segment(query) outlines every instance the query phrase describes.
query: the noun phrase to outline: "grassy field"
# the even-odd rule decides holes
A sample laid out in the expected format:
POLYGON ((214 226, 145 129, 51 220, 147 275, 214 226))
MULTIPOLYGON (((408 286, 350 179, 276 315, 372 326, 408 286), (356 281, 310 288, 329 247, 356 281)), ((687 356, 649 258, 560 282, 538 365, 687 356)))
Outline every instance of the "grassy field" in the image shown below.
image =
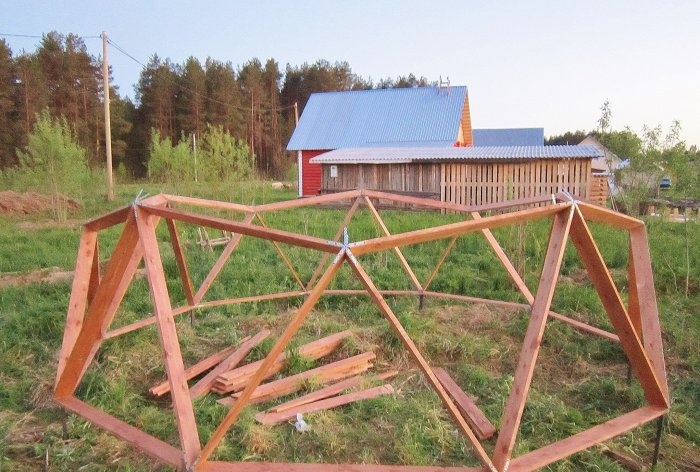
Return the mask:
MULTIPOLYGON (((301 435, 290 425, 260 426, 252 416, 269 405, 249 407, 215 453, 218 459, 317 462, 354 462, 425 465, 478 465, 478 461, 375 306, 365 297, 323 297, 294 341, 295 345, 350 327, 355 335, 333 358, 374 350, 379 370, 396 367, 401 373, 391 381, 397 394, 307 416, 312 430, 301 435)), ((51 394, 70 290, 70 280, 0 285, 0 472, 98 470, 142 471, 169 470, 72 414, 66 416, 52 403, 51 394)), ((580 333, 557 321, 549 321, 516 448, 517 456, 644 405, 643 394, 636 380, 626 383, 627 364, 617 344, 580 333)), ((697 223, 682 224, 650 220, 648 224, 673 409, 665 425, 659 471, 700 470, 700 250, 700 228, 697 223)), ((528 317, 524 311, 478 304, 460 304, 432 299, 421 310, 415 297, 390 297, 389 303, 431 364, 446 367, 497 427, 509 392, 528 317)), ((168 399, 153 400, 146 390, 165 377, 157 332, 150 327, 105 343, 78 390, 79 397, 175 445, 177 434, 168 399)), ((42 214, 22 217, 0 216, 0 277, 7 279, 42 269, 72 271, 82 222, 132 200, 142 186, 121 186, 116 203, 107 203, 97 196, 84 200, 82 210, 60 225, 42 214)), ((198 311, 193 324, 187 316, 178 319, 177 326, 186 365, 268 327, 279 335, 301 299, 217 307, 198 311)), ((435 290, 494 299, 522 301, 480 234, 462 236, 431 287, 435 290)), ((206 299, 296 290, 298 286, 270 243, 245 237, 206 299)), ((610 325, 574 251, 567 250, 552 308, 558 312, 611 330, 610 325)), ((544 222, 497 230, 494 234, 523 273, 530 290, 536 289, 549 226, 544 222)), ((273 190, 268 182, 250 182, 225 186, 194 185, 176 189, 145 185, 145 193, 171 192, 246 203, 260 203, 295 198, 295 190, 273 190)), ((265 215, 268 225, 331 239, 345 210, 310 208, 265 215)), ((627 241, 624 233, 596 226, 592 228, 619 289, 626 295, 627 241)), ((607 447, 647 465, 651 459, 656 428, 652 423, 607 443, 607 447)), ((378 288, 411 288, 393 253, 361 257, 378 288)), ((196 227, 181 225, 180 230, 195 286, 201 282, 219 254, 198 248, 196 227)), ((598 446, 550 466, 550 470, 625 471, 598 446)), ((392 233, 458 220, 458 216, 433 213, 384 211, 382 215, 392 233)), ((146 279, 137 277, 128 291, 114 327, 142 318, 151 312, 146 279)), ((421 281, 427 278, 448 241, 410 246, 404 252, 421 281)), ((202 441, 207 439, 226 411, 211 394, 194 403, 202 441)), ((173 304, 183 303, 175 260, 162 224, 158 233, 173 304)), ((283 246, 305 281, 312 275, 319 253, 283 246)), ((359 211, 350 228, 351 241, 381 235, 367 211, 359 211)), ((100 251, 104 260, 115 244, 119 232, 112 230, 100 235, 100 251)), ((331 288, 360 288, 346 267, 335 279, 331 288)), ((254 350, 249 359, 262 358, 272 345, 270 340, 254 350)), ((299 358, 287 368, 295 373, 313 364, 299 358)), ((493 439, 485 444, 490 453, 493 439)))

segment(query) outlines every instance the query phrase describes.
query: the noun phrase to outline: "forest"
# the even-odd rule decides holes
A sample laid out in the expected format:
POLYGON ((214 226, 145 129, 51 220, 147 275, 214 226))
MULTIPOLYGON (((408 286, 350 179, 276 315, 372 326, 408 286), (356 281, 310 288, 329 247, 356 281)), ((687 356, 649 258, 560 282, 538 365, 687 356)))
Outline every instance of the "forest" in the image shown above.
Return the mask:
MULTIPOLYGON (((348 63, 319 60, 313 64, 287 65, 282 69, 277 61, 271 58, 263 62, 254 57, 239 67, 225 61, 207 58, 203 62, 192 56, 179 65, 154 53, 145 66, 135 87, 135 100, 131 101, 114 86, 110 86, 112 149, 114 164, 121 174, 133 178, 145 177, 154 134, 174 145, 200 137, 208 128, 219 129, 246 144, 255 157, 255 169, 259 175, 271 178, 282 178, 293 160, 284 150, 295 124, 295 103, 300 114, 311 93, 316 92, 429 85, 428 79, 410 74, 393 79, 387 78, 374 83, 353 73, 348 63)), ((76 35, 51 32, 44 35, 34 52, 13 54, 6 41, 0 38, 0 170, 20 164, 17 151, 25 146, 38 118, 45 108, 53 118, 64 118, 77 142, 85 150, 88 164, 96 169, 104 159, 104 121, 101 59, 88 53, 84 40, 76 35)))

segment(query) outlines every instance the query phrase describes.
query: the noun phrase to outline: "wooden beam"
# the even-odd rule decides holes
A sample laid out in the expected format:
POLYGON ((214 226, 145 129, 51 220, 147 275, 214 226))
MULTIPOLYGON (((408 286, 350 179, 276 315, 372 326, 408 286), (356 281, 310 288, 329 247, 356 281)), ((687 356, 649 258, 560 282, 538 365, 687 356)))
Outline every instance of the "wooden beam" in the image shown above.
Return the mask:
MULTIPOLYGON (((303 388, 306 381, 311 380, 318 383, 323 384, 355 375, 367 371, 372 365, 372 361, 377 357, 371 352, 367 352, 328 364, 258 386, 248 400, 251 405, 265 402, 294 393, 303 388)), ((242 393, 236 393, 230 397, 220 400, 219 403, 229 406, 240 397, 242 393)))
POLYGON ((122 439, 140 452, 144 452, 155 459, 181 470, 184 466, 182 451, 169 444, 98 409, 72 396, 56 398, 57 403, 99 427, 122 439))
MULTIPOLYGON (((242 389, 250 380, 263 364, 264 360, 245 365, 236 369, 220 374, 213 388, 218 393, 225 393, 229 391, 242 389)), ((342 342, 352 334, 351 330, 346 330, 341 332, 313 341, 302 346, 297 350, 298 355, 315 360, 328 355, 340 346, 342 342)), ((288 353, 281 353, 277 358, 270 368, 266 376, 263 380, 274 375, 282 370, 286 364, 289 356, 288 353)))
POLYGON ((131 206, 125 206, 90 221, 84 224, 84 230, 99 232, 99 231, 125 222, 131 212, 131 206))
POLYGON ((349 246, 355 256, 385 250, 406 245, 427 242, 476 231, 488 228, 492 229, 514 223, 539 219, 556 214, 571 207, 572 203, 562 203, 554 205, 515 212, 485 217, 480 220, 472 220, 429 228, 352 243, 349 246))
POLYGON ((630 240, 628 256, 628 303, 627 310, 633 326, 639 338, 643 340, 643 330, 641 318, 641 313, 640 300, 638 291, 637 276, 634 265, 633 248, 630 240))
POLYGON ((600 206, 582 202, 578 202, 578 207, 586 221, 591 221, 607 225, 626 230, 629 230, 643 226, 644 224, 641 220, 628 216, 600 206))
POLYGON ((139 207, 150 214, 198 225, 247 235, 255 237, 326 252, 337 253, 343 245, 322 239, 280 230, 260 227, 260 226, 231 221, 226 219, 210 216, 205 216, 174 209, 139 205, 139 207))
POLYGON ((483 468, 471 467, 411 466, 367 464, 325 464, 291 463, 249 462, 225 462, 213 461, 204 463, 196 468, 196 472, 320 472, 483 472, 483 468))
POLYGON ((572 436, 513 459, 508 469, 509 472, 527 472, 537 470, 549 464, 612 438, 662 416, 669 410, 665 408, 647 406, 636 410, 572 436))
MULTIPOLYGON (((408 263, 399 247, 394 247, 393 250, 398 258, 404 271, 408 276, 414 286, 417 290, 421 291, 424 289, 408 263)), ((365 195, 364 199, 367 207, 382 231, 386 236, 390 236, 391 234, 383 221, 381 217, 369 198, 365 195)))
MULTIPOLYGON (((190 380, 195 377, 212 368, 228 357, 232 353, 236 350, 236 346, 230 346, 212 355, 201 360, 192 366, 186 369, 184 373, 186 379, 190 380)), ((150 389, 149 390, 150 394, 156 396, 162 396, 170 391, 170 385, 168 379, 150 389)))
POLYGON ((389 383, 385 385, 358 391, 306 404, 298 407, 294 409, 280 412, 268 413, 263 412, 256 415, 255 419, 262 424, 272 424, 287 421, 296 417, 297 414, 304 414, 334 408, 358 401, 377 397, 383 395, 394 394, 394 389, 389 383))
POLYGON ((433 371, 438 379, 455 403, 464 417, 467 421, 477 437, 482 441, 491 437, 496 433, 496 429, 493 425, 483 413, 476 405, 472 399, 468 397, 460 387, 443 368, 433 368, 433 371))
POLYGON ((573 207, 569 207, 568 211, 557 213, 554 217, 547 250, 535 299, 532 305, 530 320, 524 339, 515 373, 513 386, 506 404, 501 421, 500 430, 494 451, 493 461, 496 468, 501 472, 505 471, 510 460, 515 443, 531 382, 555 288, 572 220, 573 207))
MULTIPOLYGON (((240 233, 234 233, 231 239, 223 250, 221 254, 195 294, 193 300, 193 304, 198 305, 203 298, 229 258, 240 242, 243 235, 240 233)), ((255 215, 254 213, 248 213, 245 217, 242 222, 248 225, 252 221, 255 215)))
POLYGON ((110 324, 133 277, 140 261, 142 252, 138 242, 138 235, 134 216, 132 212, 129 216, 106 269, 105 274, 92 302, 88 308, 78 335, 72 348, 56 385, 55 392, 55 397, 63 397, 72 395, 101 344, 102 334, 110 324))
POLYGON ((81 235, 78 252, 66 319, 62 345, 59 353, 57 373, 55 385, 61 376, 69 355, 74 346, 82 327, 90 293, 92 286, 95 255, 97 247, 97 232, 84 228, 81 235))
POLYGON ((192 283, 188 270, 186 261, 175 222, 171 219, 166 219, 167 226, 170 236, 172 245, 180 275, 187 302, 191 305, 194 305, 194 299, 192 283))
POLYGON ((208 208, 209 209, 225 210, 249 213, 253 211, 251 206, 242 204, 205 199, 193 197, 175 195, 171 195, 164 195, 168 202, 177 203, 191 206, 208 208))
POLYGON ((369 293, 372 299, 389 323, 392 329, 404 345, 440 398, 448 411, 457 424, 460 430, 472 445, 477 456, 484 466, 490 470, 495 471, 491 460, 486 452, 437 378, 421 353, 370 278, 349 249, 348 252, 348 262, 358 279, 369 293))
POLYGON ((424 288, 426 291, 436 276, 448 256, 451 252, 456 242, 460 235, 456 235, 451 238, 441 257, 432 272, 426 280, 424 284, 424 288))
POLYGON ((395 370, 390 370, 368 377, 357 375, 337 382, 325 387, 289 401, 278 405, 269 409, 270 412, 280 412, 290 410, 298 407, 334 396, 346 390, 361 384, 365 380, 373 378, 384 380, 393 377, 399 373, 395 370))
POLYGON ((660 386, 665 398, 669 401, 669 395, 660 324, 660 320, 654 285, 652 268, 646 227, 638 227, 630 231, 630 260, 634 260, 634 267, 635 275, 634 279, 639 306, 644 347, 654 368, 660 386))
MULTIPOLYGON (((285 264, 292 274, 292 275, 302 290, 306 289, 305 285, 302 281, 296 269, 282 249, 278 242, 272 241, 272 243, 285 264)), ((266 228, 268 227, 265 221, 259 212, 256 216, 262 227, 266 228)))
POLYGON ((89 284, 87 296, 87 300, 88 306, 92 302, 94 298, 98 288, 101 282, 101 270, 100 266, 99 245, 99 238, 95 238, 95 245, 92 257, 92 262, 91 266, 89 284))
POLYGON ((346 259, 346 249, 341 249, 333 263, 327 270, 302 305, 297 311, 285 330, 259 368, 249 381, 240 398, 231 408, 220 424, 216 429, 203 449, 197 464, 206 462, 225 434, 240 414, 254 391, 266 376, 278 357, 286 347, 291 339, 297 332, 311 311, 346 259))
MULTIPOLYGON (((338 242, 343 235, 345 229, 349 224, 360 205, 361 197, 357 197, 355 200, 339 226, 333 240, 334 241, 338 242)), ((313 285, 321 274, 326 266, 331 255, 330 253, 324 253, 315 270, 308 282, 306 286, 307 291, 314 287, 313 285)))
POLYGON ((140 239, 155 317, 160 339, 167 377, 169 381, 174 412, 177 422, 180 441, 183 452, 185 467, 190 467, 201 453, 201 447, 192 402, 189 395, 188 384, 184 372, 184 366, 165 277, 157 239, 155 222, 158 218, 149 214, 137 205, 135 209, 137 218, 137 226, 140 239))
POLYGON ((270 331, 265 329, 253 337, 242 342, 236 351, 232 353, 211 371, 190 388, 190 397, 194 400, 210 391, 217 377, 221 374, 236 367, 247 355, 253 348, 257 346, 270 335, 270 331))
POLYGON ((296 297, 303 297, 309 293, 305 291, 296 291, 292 292, 285 292, 245 297, 234 298, 230 299, 216 300, 204 302, 199 302, 196 306, 196 308, 208 308, 233 304, 254 302, 275 300, 296 297))
POLYGON ((668 401, 664 394, 659 379, 627 312, 610 274, 581 213, 577 211, 573 223, 574 229, 571 233, 571 238, 578 251, 580 257, 599 296, 607 314, 619 337, 621 346, 630 362, 633 371, 639 379, 647 401, 653 406, 668 406, 668 401))
POLYGON ((352 199, 361 195, 360 190, 353 190, 351 191, 343 192, 293 200, 289 200, 280 202, 258 205, 254 207, 256 212, 263 212, 283 210, 300 207, 317 205, 352 199))

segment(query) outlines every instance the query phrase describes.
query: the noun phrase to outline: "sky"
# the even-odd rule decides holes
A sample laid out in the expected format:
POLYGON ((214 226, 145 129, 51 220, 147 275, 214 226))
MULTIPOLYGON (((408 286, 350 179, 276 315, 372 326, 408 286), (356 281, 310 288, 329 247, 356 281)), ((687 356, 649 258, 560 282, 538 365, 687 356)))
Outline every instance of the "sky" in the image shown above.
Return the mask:
MULTIPOLYGON (((284 71, 286 64, 297 65, 322 59, 348 62, 354 73, 375 80, 413 73, 433 81, 449 78, 451 84, 468 86, 473 128, 544 127, 546 137, 580 129, 596 129, 603 102, 609 99, 614 130, 629 127, 639 134, 643 126, 669 128, 673 120, 680 121, 685 142, 700 145, 700 1, 594 0, 584 1, 501 1, 449 0, 425 1, 340 0, 256 1, 132 1, 43 1, 4 1, 0 23, 0 34, 39 35, 53 30, 82 36, 91 55, 102 55, 101 31, 106 31, 109 38, 143 64, 155 53, 180 64, 190 56, 230 61, 236 67, 257 56, 262 62, 273 57, 284 71)), ((107 53, 120 94, 134 98, 134 86, 143 67, 112 47, 107 53)), ((4 36, 14 54, 34 51, 40 39, 4 36)))

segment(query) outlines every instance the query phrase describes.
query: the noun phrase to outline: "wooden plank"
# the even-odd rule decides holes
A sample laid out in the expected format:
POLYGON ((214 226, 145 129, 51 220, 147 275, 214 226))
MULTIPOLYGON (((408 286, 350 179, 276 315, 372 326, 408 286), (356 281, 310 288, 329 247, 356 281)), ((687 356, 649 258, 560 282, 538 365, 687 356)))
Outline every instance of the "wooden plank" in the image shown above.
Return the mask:
POLYGON ((573 206, 567 211, 556 214, 552 226, 547 251, 543 265, 537 292, 532 305, 530 320, 524 339, 514 377, 514 382, 502 416, 500 430, 494 451, 493 461, 495 466, 499 471, 503 471, 510 460, 515 443, 531 382, 555 288, 572 220, 573 206))
POLYGON ((386 384, 381 386, 375 387, 338 396, 303 405, 293 410, 289 410, 280 412, 268 413, 263 412, 256 415, 255 419, 262 424, 268 425, 286 421, 295 418, 297 414, 304 414, 340 407, 357 401, 374 398, 379 396, 393 394, 394 390, 390 384, 386 384))
MULTIPOLYGON (((332 384, 328 386, 276 406, 269 409, 270 412, 280 412, 285 411, 299 407, 303 405, 325 399, 338 394, 346 390, 361 384, 368 376, 357 375, 332 384)), ((398 374, 398 370, 389 370, 369 377, 371 379, 376 378, 381 380, 385 380, 393 377, 398 374)))
POLYGON ((297 333, 300 327, 336 274, 347 258, 345 248, 339 252, 331 266, 326 271, 305 301, 297 311, 285 330, 261 365, 249 381, 240 398, 236 401, 212 435, 208 442, 202 450, 199 463, 206 461, 223 438, 226 433, 248 403, 249 398, 268 373, 293 336, 297 333))
MULTIPOLYGON (((240 233, 235 233, 224 249, 212 268, 203 281, 193 298, 193 304, 199 304, 207 292, 229 258, 240 242, 243 235, 240 233)), ((248 213, 241 222, 247 224, 251 223, 255 215, 254 213, 248 213)))
POLYGON ((480 462, 491 471, 495 472, 494 465, 486 452, 437 378, 421 353, 370 278, 352 253, 348 249, 348 262, 358 279, 370 294, 371 297, 389 323, 392 329, 404 345, 440 398, 462 433, 470 442, 480 462))
POLYGON ((190 400, 187 380, 184 374, 184 366, 170 301, 157 239, 155 221, 159 218, 148 214, 138 205, 135 209, 137 216, 137 224, 154 311, 161 344, 165 367, 170 386, 174 413, 176 418, 181 446, 186 467, 192 466, 201 452, 201 447, 191 399, 190 400))
POLYGON ((265 228, 255 225, 236 222, 221 218, 210 216, 205 216, 179 210, 141 205, 140 208, 150 214, 198 225, 238 233, 269 240, 281 242, 292 245, 332 253, 337 253, 341 246, 339 243, 335 243, 319 238, 312 237, 275 229, 265 228))
POLYGON ((94 219, 84 224, 84 230, 98 232, 99 231, 125 222, 131 212, 131 206, 125 206, 94 219))
POLYGON ((125 225, 106 269, 104 278, 97 291, 94 299, 88 308, 78 335, 67 359, 55 388, 55 396, 60 397, 72 395, 90 363, 94 357, 101 344, 101 337, 111 322, 124 295, 135 273, 141 258, 141 249, 139 245, 134 215, 131 213, 125 225))
POLYGON ((664 396, 668 402, 669 396, 666 369, 664 359, 660 321, 653 278, 653 271, 651 263, 647 233, 645 227, 638 227, 630 231, 630 260, 634 260, 634 270, 636 275, 634 279, 640 309, 641 329, 645 349, 651 361, 664 396))
POLYGON ((293 208, 323 204, 353 199, 361 195, 360 190, 352 190, 350 191, 342 192, 286 201, 260 205, 255 206, 254 208, 256 212, 262 212, 284 210, 293 208))
POLYGON ((101 274, 99 250, 99 238, 95 239, 94 249, 92 257, 92 261, 90 273, 89 283, 87 295, 87 301, 88 305, 92 302, 94 298, 98 288, 101 282, 101 274))
POLYGON ((426 280, 424 284, 424 288, 426 291, 436 276, 448 256, 451 252, 459 236, 453 236, 450 240, 441 257, 432 272, 426 280))
POLYGON ((483 472, 483 468, 469 467, 414 466, 396 465, 362 464, 331 464, 309 463, 292 463, 248 462, 228 462, 211 461, 202 464, 196 468, 196 472, 483 472))
POLYGON ((304 291, 296 291, 292 292, 285 292, 245 297, 209 301, 205 302, 199 302, 196 306, 196 308, 208 308, 233 304, 254 302, 275 300, 288 298, 305 296, 308 292, 304 291))
POLYGON ((468 397, 460 387, 450 376, 444 368, 433 368, 433 371, 440 382, 457 406, 464 417, 467 421, 477 437, 482 441, 491 437, 496 433, 496 429, 493 425, 477 406, 472 399, 468 397))
POLYGON ((210 391, 217 377, 221 374, 236 367, 246 356, 253 348, 257 346, 270 335, 270 331, 265 329, 253 337, 242 342, 236 351, 232 353, 206 375, 190 388, 190 397, 194 400, 210 391))
POLYGON ((180 275, 181 280, 186 299, 190 305, 194 305, 194 298, 192 282, 188 270, 186 261, 175 222, 171 219, 167 219, 166 222, 170 236, 172 245, 180 275))
POLYGON ((632 369, 639 379, 647 401, 653 406, 668 406, 668 401, 663 392, 660 381, 639 337, 633 326, 611 276, 587 226, 581 213, 577 211, 573 221, 574 229, 571 233, 571 238, 578 251, 580 257, 599 296, 607 314, 619 337, 621 346, 630 362, 632 369))
POLYGON ((81 330, 92 284, 92 275, 97 245, 97 232, 84 228, 81 235, 69 302, 62 344, 58 359, 58 365, 55 383, 57 383, 62 373, 69 355, 73 348, 81 330))
MULTIPOLYGON (((244 388, 250 379, 263 363, 263 360, 261 360, 221 374, 217 379, 217 382, 213 388, 218 393, 225 393, 229 391, 244 388), (222 390, 222 385, 227 388, 222 390)), ((299 347, 297 352, 301 356, 316 360, 329 354, 339 347, 344 340, 353 334, 349 329, 341 332, 316 340, 299 347)), ((285 367, 288 356, 288 353, 282 353, 278 357, 269 370, 267 378, 279 372, 285 367)))
MULTIPOLYGON (((306 381, 311 379, 315 382, 322 384, 341 379, 364 372, 372 367, 372 361, 377 357, 371 352, 367 352, 312 369, 258 386, 249 398, 249 404, 256 404, 265 402, 294 393, 303 388, 306 381)), ((225 399, 218 402, 229 406, 240 397, 241 393, 237 393, 225 399)))
POLYGON ((543 218, 564 211, 571 206, 571 203, 561 203, 544 207, 523 210, 511 213, 495 215, 476 220, 465 221, 388 236, 376 238, 350 244, 349 246, 355 256, 412 244, 416 244, 463 234, 488 228, 492 229, 517 222, 523 222, 543 218))
MULTIPOLYGON (((340 241, 340 238, 343 236, 344 228, 348 226, 359 206, 362 200, 361 197, 357 197, 341 222, 335 235, 332 241, 340 241)), ((311 289, 316 281, 323 271, 332 255, 328 253, 324 253, 315 270, 308 282, 306 286, 307 291, 311 289)))
MULTIPOLYGON (((272 243, 285 264, 300 287, 303 291, 306 288, 299 275, 296 269, 282 249, 278 242, 272 241, 272 243)), ((264 219, 260 213, 257 213, 256 216, 262 227, 267 228, 268 227, 264 219)))
POLYGON ((57 403, 99 427, 122 439, 140 452, 144 452, 157 460, 179 469, 184 467, 182 451, 169 444, 98 409, 72 396, 56 398, 57 403))
MULTIPOLYGON (((641 311, 637 280, 636 281, 637 276, 634 264, 633 248, 630 240, 628 256, 628 303, 627 310, 633 326, 639 338, 643 340, 643 331, 641 317, 641 311)), ((652 291, 654 291, 652 282, 652 291)))
MULTIPOLYGON (((186 369, 184 373, 186 379, 190 380, 195 377, 212 368, 218 364, 236 350, 236 346, 231 346, 201 360, 192 366, 186 369)), ((170 391, 170 385, 168 380, 166 380, 148 390, 150 394, 156 396, 161 396, 170 391)))
POLYGON ((591 221, 604 224, 618 228, 627 230, 631 230, 643 226, 644 224, 641 220, 621 214, 603 207, 582 202, 578 202, 579 209, 586 221, 591 221))
MULTIPOLYGON (((395 247, 393 250, 398 258, 404 271, 408 276, 415 288, 419 290, 424 290, 418 279, 399 248, 395 247)), ((382 219, 378 212, 367 196, 364 196, 365 203, 370 212, 373 216, 375 220, 379 225, 382 231, 386 236, 390 236, 391 234, 382 219)))
POLYGON ((249 213, 253 211, 251 206, 242 204, 192 197, 166 194, 168 195, 164 195, 168 202, 177 203, 198 207, 203 207, 211 209, 225 210, 249 213))
POLYGON ((636 410, 572 436, 513 459, 508 468, 508 472, 527 472, 537 470, 547 465, 580 451, 584 450, 593 445, 601 443, 662 416, 669 410, 664 408, 648 406, 636 410))

